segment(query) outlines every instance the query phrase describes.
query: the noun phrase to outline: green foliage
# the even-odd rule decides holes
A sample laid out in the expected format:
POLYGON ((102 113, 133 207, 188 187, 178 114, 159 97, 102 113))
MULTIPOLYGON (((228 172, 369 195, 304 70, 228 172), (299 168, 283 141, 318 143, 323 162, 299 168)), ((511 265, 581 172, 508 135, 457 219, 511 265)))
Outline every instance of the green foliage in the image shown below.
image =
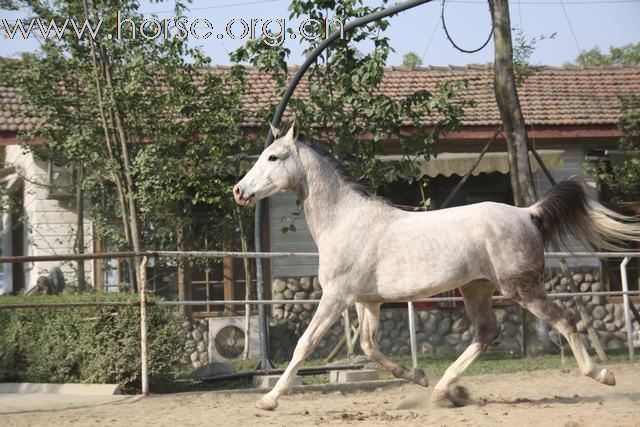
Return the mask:
MULTIPOLYGON (((0 331, 0 381, 18 381, 63 383, 67 382, 84 383, 117 383, 129 390, 140 388, 140 333, 139 308, 134 306, 115 307, 38 308, 30 309, 0 310, 0 324, 4 325, 0 331)), ((175 309, 149 306, 148 311, 149 374, 151 378, 170 380, 182 354, 181 318, 175 309)), ((110 301, 136 301, 129 295, 88 295, 80 296, 1 297, 0 303, 24 303, 110 301)))
POLYGON ((0 9, 11 10, 17 10, 19 7, 16 1, 12 0, 0 0, 0 9))
MULTIPOLYGON (((140 248, 174 249, 178 246, 177 237, 181 232, 186 246, 192 241, 187 234, 192 225, 191 206, 212 205, 210 220, 222 224, 234 222, 231 186, 240 172, 240 163, 257 145, 243 133, 240 124, 247 114, 241 110, 241 97, 245 89, 243 68, 235 67, 224 73, 211 70, 210 61, 199 49, 190 47, 184 39, 158 37, 152 40, 124 35, 120 38, 99 37, 92 46, 89 38, 66 37, 61 41, 46 39, 37 53, 24 55, 21 61, 4 61, 0 66, 0 80, 16 87, 25 106, 24 114, 35 113, 43 122, 32 131, 20 135, 25 142, 37 137, 48 141, 44 146, 25 145, 38 157, 71 167, 82 165, 86 175, 80 184, 88 200, 89 214, 95 226, 95 237, 104 239, 112 250, 135 250, 135 239, 140 240, 140 248)), ((100 35, 116 34, 116 11, 125 19, 141 22, 140 2, 136 0, 107 0, 89 3, 89 16, 105 18, 100 35)), ((83 2, 74 0, 47 2, 30 0, 16 2, 44 20, 68 16, 85 17, 83 2)), ((183 2, 176 2, 176 12, 184 12, 183 2)), ((213 241, 224 241, 220 235, 213 241)))
POLYGON ((604 190, 608 193, 608 198, 614 203, 627 202, 640 202, 640 97, 636 95, 621 96, 621 114, 618 125, 623 134, 619 142, 619 148, 626 157, 620 164, 614 164, 603 161, 593 164, 585 163, 585 170, 597 177, 599 183, 604 186, 604 190))
POLYGON ((609 53, 602 53, 598 47, 595 47, 587 51, 581 52, 576 59, 576 63, 580 65, 589 65, 593 66, 610 65, 636 65, 640 64, 640 43, 632 44, 633 43, 618 47, 609 47, 609 53))
POLYGON ((415 52, 411 51, 403 55, 402 66, 411 67, 416 67, 422 65, 422 59, 415 52))
MULTIPOLYGON (((386 18, 350 31, 344 39, 336 40, 307 72, 308 92, 304 99, 293 97, 288 110, 294 112, 304 132, 327 146, 356 179, 374 191, 382 185, 400 179, 414 181, 416 174, 412 160, 418 157, 429 157, 435 153, 435 145, 440 133, 459 129, 463 108, 470 103, 467 97, 459 95, 466 90, 466 82, 442 82, 434 93, 419 91, 407 94, 401 99, 384 94, 380 89, 386 61, 392 49, 384 31, 390 23, 386 18), (398 141, 404 156, 401 162, 383 163, 377 156, 383 153, 383 141, 398 141), (427 117, 436 122, 435 126, 424 125, 427 117), (366 55, 359 48, 371 49, 366 55)), ((337 17, 345 23, 380 9, 366 5, 362 0, 328 1, 295 0, 289 5, 290 19, 311 19, 322 20, 326 16, 337 17)), ((246 45, 234 52, 232 59, 238 61, 248 61, 261 70, 271 73, 279 88, 278 96, 283 90, 286 82, 288 50, 283 47, 271 48, 258 40, 246 45)), ((322 40, 322 29, 315 28, 317 38, 301 40, 308 55, 322 40)), ((276 103, 264 112, 266 121, 269 115, 276 103)))

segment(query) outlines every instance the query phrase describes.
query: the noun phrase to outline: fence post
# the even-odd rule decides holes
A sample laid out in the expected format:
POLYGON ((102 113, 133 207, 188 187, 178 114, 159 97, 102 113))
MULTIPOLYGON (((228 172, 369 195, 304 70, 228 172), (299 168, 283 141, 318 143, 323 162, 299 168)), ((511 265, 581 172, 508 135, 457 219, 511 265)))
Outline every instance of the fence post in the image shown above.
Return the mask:
POLYGON ((139 284, 140 306, 140 317, 141 339, 141 371, 142 391, 142 395, 146 396, 149 394, 148 371, 148 353, 147 330, 146 296, 146 266, 149 259, 145 256, 140 265, 140 273, 141 283, 139 284))
POLYGON ((632 324, 632 320, 630 314, 630 306, 627 271, 626 267, 631 258, 625 257, 620 265, 621 273, 621 278, 623 294, 624 310, 625 319, 627 335, 627 342, 629 354, 629 358, 632 363, 634 360, 633 329, 632 324))
POLYGON ((416 331, 414 309, 413 302, 409 301, 408 304, 409 329, 410 336, 410 340, 412 363, 412 368, 416 370, 418 366, 417 357, 417 348, 416 331))
POLYGON ((349 310, 348 308, 342 313, 343 321, 344 333, 345 341, 347 352, 347 357, 350 358, 354 353, 355 343, 352 339, 352 335, 351 324, 349 316, 349 310))

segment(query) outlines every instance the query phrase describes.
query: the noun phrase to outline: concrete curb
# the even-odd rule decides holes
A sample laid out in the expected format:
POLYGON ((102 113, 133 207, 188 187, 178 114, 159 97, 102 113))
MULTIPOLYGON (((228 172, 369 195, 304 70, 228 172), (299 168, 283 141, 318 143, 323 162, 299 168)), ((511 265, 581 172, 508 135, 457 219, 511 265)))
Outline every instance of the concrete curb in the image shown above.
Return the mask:
POLYGON ((0 393, 26 394, 30 393, 51 394, 72 395, 95 396, 100 396, 117 395, 121 394, 120 386, 116 384, 65 384, 43 383, 0 383, 0 393))
MULTIPOLYGON (((366 381, 350 383, 337 383, 317 384, 297 386, 292 386, 290 394, 309 392, 319 392, 324 394, 339 391, 345 393, 351 393, 361 391, 374 391, 372 390, 401 386, 407 384, 411 384, 410 382, 402 379, 393 379, 391 380, 382 380, 366 381)), ((260 389, 254 388, 249 389, 236 389, 208 391, 202 393, 227 394, 241 393, 248 394, 262 394, 270 389, 264 388, 260 389)))

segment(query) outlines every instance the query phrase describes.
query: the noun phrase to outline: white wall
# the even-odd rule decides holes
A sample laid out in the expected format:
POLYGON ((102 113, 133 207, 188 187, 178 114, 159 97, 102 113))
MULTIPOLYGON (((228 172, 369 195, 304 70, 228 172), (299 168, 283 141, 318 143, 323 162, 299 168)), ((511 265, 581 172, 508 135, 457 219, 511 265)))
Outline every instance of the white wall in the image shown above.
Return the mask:
MULTIPOLYGON (((24 189, 24 211, 25 215, 24 224, 24 254, 12 254, 16 255, 39 255, 70 254, 74 253, 74 246, 77 223, 77 214, 75 210, 73 199, 63 201, 48 198, 49 191, 47 187, 38 184, 47 184, 47 163, 35 159, 31 153, 24 154, 19 146, 7 146, 6 155, 7 166, 14 166, 17 172, 22 178, 24 189)), ((25 285, 27 289, 35 285, 38 277, 42 275, 47 275, 50 268, 58 266, 63 270, 67 284, 76 281, 75 262, 52 261, 46 262, 25 263, 25 285)), ((85 214, 84 227, 84 239, 85 253, 93 252, 93 238, 91 222, 85 214)), ((85 276, 91 285, 93 282, 93 272, 94 262, 85 260, 85 276)))

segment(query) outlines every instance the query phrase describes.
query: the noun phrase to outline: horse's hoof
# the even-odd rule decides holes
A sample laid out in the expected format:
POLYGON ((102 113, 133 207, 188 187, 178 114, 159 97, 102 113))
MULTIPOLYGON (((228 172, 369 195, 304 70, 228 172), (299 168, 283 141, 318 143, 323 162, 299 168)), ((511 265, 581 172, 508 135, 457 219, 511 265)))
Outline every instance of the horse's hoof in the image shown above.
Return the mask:
POLYGON ((603 384, 611 386, 615 386, 616 385, 616 381, 614 376, 612 372, 605 368, 603 368, 600 372, 598 376, 596 378, 597 381, 603 384))
POLYGON ((434 404, 445 407, 450 406, 461 407, 467 405, 470 401, 470 395, 468 391, 464 386, 452 385, 446 390, 436 389, 432 392, 431 399, 434 404))
POLYGON ((450 401, 448 397, 448 392, 447 390, 439 389, 434 389, 431 395, 431 401, 435 404, 443 407, 450 406, 450 401))
POLYGON ((276 400, 270 398, 266 395, 265 395, 255 403, 255 406, 259 409, 265 410, 272 411, 276 409, 278 405, 276 400))
POLYGON ((397 378, 402 379, 412 380, 410 376, 409 371, 405 368, 401 366, 395 366, 392 370, 392 375, 397 378))
POLYGON ((424 387, 428 387, 428 380, 424 371, 425 370, 423 370, 419 368, 415 368, 412 372, 412 381, 417 384, 424 387))
POLYGON ((457 385, 449 388, 449 397, 453 404, 458 407, 467 405, 471 401, 469 392, 467 388, 463 386, 457 385))

